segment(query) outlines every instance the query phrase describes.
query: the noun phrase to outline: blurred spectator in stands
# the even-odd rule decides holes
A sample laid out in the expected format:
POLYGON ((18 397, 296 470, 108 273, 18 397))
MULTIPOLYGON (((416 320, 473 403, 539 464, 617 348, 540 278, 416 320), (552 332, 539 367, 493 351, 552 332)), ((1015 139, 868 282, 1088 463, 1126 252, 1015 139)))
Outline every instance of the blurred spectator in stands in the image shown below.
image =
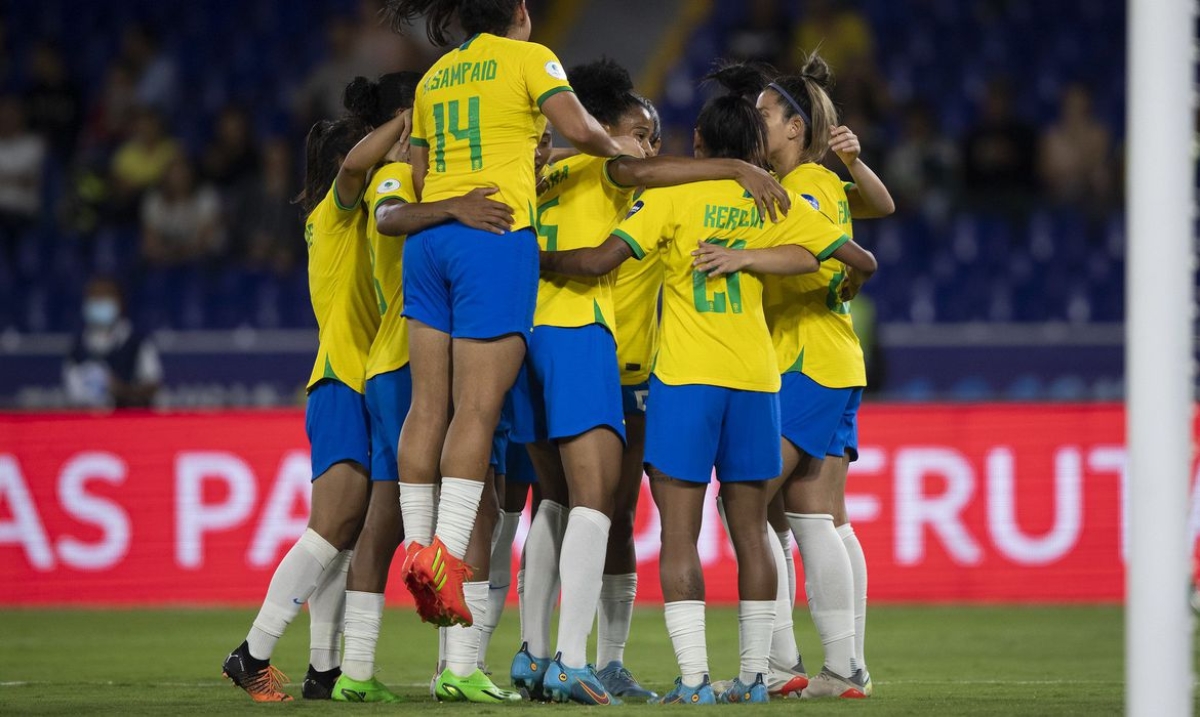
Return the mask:
POLYGON ((240 107, 228 106, 222 109, 216 120, 214 137, 204 152, 201 163, 204 177, 222 189, 227 189, 239 182, 252 182, 259 171, 261 162, 248 115, 240 107))
POLYGON ((1013 113, 1011 88, 1004 80, 994 80, 988 84, 980 118, 977 123, 967 134, 963 151, 963 178, 967 201, 971 208, 982 211, 997 211, 1003 213, 1019 213, 1027 211, 1034 198, 1037 187, 1036 162, 1036 133, 1032 127, 1013 113))
POLYGON ((762 61, 776 64, 784 53, 788 38, 787 33, 788 24, 783 16, 781 4, 773 0, 748 0, 748 16, 746 24, 729 35, 728 46, 730 54, 736 59, 762 61))
POLYGON ((158 353, 152 341, 137 331, 125 314, 124 303, 120 288, 114 281, 104 278, 92 278, 87 285, 82 306, 84 327, 75 339, 63 366, 63 381, 69 403, 73 406, 95 408, 133 408, 150 406, 162 382, 163 373, 158 353))
POLYGON ((121 58, 130 67, 134 74, 137 100, 140 104, 158 109, 165 112, 175 108, 177 99, 177 72, 171 57, 162 51, 159 37, 153 29, 146 25, 135 25, 126 30, 122 40, 121 58))
POLYGON ((890 112, 890 94, 876 62, 873 29, 865 13, 854 4, 843 0, 809 0, 803 7, 803 13, 796 27, 786 65, 798 69, 807 53, 818 49, 833 70, 836 80, 831 95, 843 117, 855 116, 859 124, 852 125, 860 137, 887 119, 890 112))
POLYGON ((350 80, 359 75, 374 76, 356 48, 357 31, 355 25, 344 17, 334 17, 328 21, 326 30, 327 58, 316 66, 305 82, 298 97, 296 110, 305 128, 314 120, 341 117, 344 113, 342 98, 345 86, 350 80))
POLYGON ((55 156, 65 161, 73 155, 82 126, 83 114, 83 99, 80 88, 69 75, 63 56, 56 46, 48 42, 37 43, 33 52, 30 71, 31 81, 25 92, 25 102, 30 128, 46 137, 55 156))
POLYGON ((957 149, 953 143, 942 134, 929 107, 924 102, 914 101, 905 108, 900 137, 886 153, 883 168, 883 177, 901 212, 920 212, 934 220, 944 220, 949 214, 956 186, 957 149))
POLYGON ((4 12, 6 8, 0 4, 0 87, 7 86, 12 79, 13 69, 13 62, 16 56, 9 38, 10 21, 4 12))
POLYGON ((1065 87, 1061 96, 1060 116, 1056 122, 1043 132, 1040 145, 1039 168, 1043 188, 1054 201, 1094 210, 1107 209, 1116 183, 1110 132, 1093 113, 1090 93, 1081 84, 1072 84, 1065 87))
POLYGON ((126 137, 135 121, 139 107, 137 100, 136 85, 133 70, 126 64, 116 60, 107 69, 103 87, 88 111, 87 126, 85 132, 85 140, 90 150, 99 155, 104 155, 119 141, 126 137))
POLYGON ((879 325, 877 317, 875 302, 866 292, 859 292, 851 302, 851 317, 854 330, 858 337, 863 352, 867 381, 866 393, 880 394, 885 388, 886 376, 885 354, 879 342, 879 325))
POLYGON ((297 189, 292 164, 291 148, 287 141, 274 138, 264 145, 262 174, 253 184, 238 192, 231 213, 231 229, 234 252, 249 269, 270 271, 279 275, 287 275, 295 265, 299 249, 302 245, 302 228, 299 210, 291 201, 297 189))
POLYGON ((137 209, 144 192, 162 179, 168 168, 181 154, 180 144, 168 135, 162 116, 155 110, 148 108, 138 109, 131 137, 117 149, 111 163, 111 185, 110 208, 113 220, 122 224, 136 217, 137 209))
POLYGON ((808 0, 803 7, 803 15, 796 27, 790 62, 791 67, 800 67, 807 53, 820 48, 820 53, 827 61, 836 74, 844 74, 847 68, 859 65, 863 61, 874 63, 874 39, 871 27, 866 17, 862 12, 843 0, 808 0))
POLYGON ((183 155, 174 159, 168 168, 160 186, 147 194, 142 202, 142 256, 149 265, 160 267, 167 267, 198 263, 215 255, 223 246, 223 232, 220 201, 217 193, 211 186, 198 184, 191 162, 183 155))
POLYGON ((40 210, 43 168, 45 163, 46 149, 44 140, 26 128, 25 110, 20 99, 12 95, 0 96, 0 244, 9 263, 14 263, 17 245, 21 236, 36 224, 40 210))

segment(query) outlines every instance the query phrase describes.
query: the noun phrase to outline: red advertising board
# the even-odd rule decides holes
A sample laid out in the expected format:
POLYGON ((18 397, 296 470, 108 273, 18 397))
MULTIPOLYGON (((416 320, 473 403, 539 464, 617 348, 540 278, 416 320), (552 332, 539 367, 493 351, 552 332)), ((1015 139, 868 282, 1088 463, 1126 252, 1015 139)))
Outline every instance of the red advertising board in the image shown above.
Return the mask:
MULTIPOLYGON (((134 413, 105 416, 66 414, 0 414, 0 605, 253 604, 259 602, 277 562, 303 530, 308 509, 310 466, 300 411, 173 414, 134 413)), ((848 487, 848 511, 868 558, 872 601, 1119 601, 1123 594, 1125 478, 1124 411, 1116 405, 869 405, 861 411, 861 459, 854 465, 848 487)), ((699 546, 712 602, 736 601, 736 565, 713 506, 707 515, 699 546)), ((647 490, 639 512, 636 535, 641 573, 639 599, 651 602, 661 599, 657 578, 658 520, 647 490)), ((404 588, 393 579, 389 598, 405 600, 404 588)), ((1200 512, 1191 508, 1194 536, 1200 512)))

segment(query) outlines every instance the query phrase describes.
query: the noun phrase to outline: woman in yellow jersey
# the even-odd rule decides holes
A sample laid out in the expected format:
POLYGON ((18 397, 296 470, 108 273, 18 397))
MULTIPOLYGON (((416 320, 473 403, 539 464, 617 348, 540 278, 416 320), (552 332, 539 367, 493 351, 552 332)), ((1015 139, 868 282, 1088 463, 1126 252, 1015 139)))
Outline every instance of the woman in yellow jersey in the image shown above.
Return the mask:
MULTIPOLYGON (((655 252, 636 262, 623 262, 614 274, 612 288, 617 349, 626 437, 607 550, 597 623, 597 665, 601 666, 600 677, 615 695, 627 690, 620 683, 630 679, 623 665, 623 654, 630 632, 638 582, 634 532, 635 517, 644 475, 645 405, 648 394, 650 366, 657 343, 659 298, 662 282, 662 266, 655 252)), ((662 141, 662 126, 658 112, 649 100, 644 101, 652 123, 648 157, 658 156, 662 141)), ((644 190, 640 188, 633 193, 633 201, 639 199, 644 190)))
MULTIPOLYGON (((401 506, 408 527, 410 514, 434 514, 432 491, 408 486, 431 486, 442 480, 435 527, 429 534, 412 533, 404 570, 406 583, 426 615, 437 614, 436 621, 470 625, 473 618, 462 589, 469 572, 464 558, 487 476, 492 442, 504 401, 523 360, 537 293, 537 240, 532 228, 535 202, 534 151, 541 135, 543 113, 569 141, 586 153, 613 157, 623 150, 579 104, 555 55, 545 47, 528 42, 532 23, 523 0, 388 0, 385 11, 398 29, 427 13, 427 33, 436 44, 446 44, 448 27, 456 21, 469 38, 436 62, 417 90, 411 158, 417 195, 424 203, 457 196, 480 187, 497 187, 496 199, 509 207, 513 216, 508 226, 491 232, 452 222, 409 236, 404 264, 404 314, 409 320, 413 402, 402 433, 400 456, 401 506)), ((634 142, 627 142, 623 153, 642 154, 634 142)))
MULTIPOLYGON (((765 542, 767 483, 780 469, 778 400, 779 377, 762 307, 762 273, 795 274, 816 271, 820 259, 865 253, 834 225, 804 202, 793 201, 790 213, 779 223, 768 222, 738 184, 726 180, 647 190, 600 248, 542 253, 543 271, 601 277, 626 259, 661 250, 664 272, 661 338, 652 374, 646 426, 646 464, 662 522, 661 574, 668 626, 682 675, 663 703, 762 702, 769 698, 761 676, 766 673, 776 587, 775 569, 765 542), (697 548, 704 498, 714 467, 720 482, 739 568, 742 671, 729 689, 717 697, 711 688, 704 636, 704 586, 697 548), (699 256, 708 243, 733 248, 724 254, 699 256)), ((711 100, 699 116, 694 142, 696 157, 730 157, 765 164, 766 140, 762 119, 746 98, 730 95, 711 100)))
MULTIPOLYGON (((514 388, 514 439, 528 445, 543 492, 543 502, 527 543, 524 628, 527 642, 512 661, 513 684, 532 694, 563 701, 608 704, 613 698, 586 659, 586 645, 598 604, 615 493, 619 483, 624 425, 616 351, 610 277, 582 278, 543 273, 526 363, 514 388), (550 661, 548 623, 561 582, 562 594, 556 658, 550 661), (560 549, 555 531, 542 527, 564 523, 560 549)), ((604 241, 628 209, 635 185, 661 186, 697 180, 738 178, 756 197, 783 192, 766 171, 733 159, 698 160, 685 158, 607 159, 578 154, 556 164, 539 199, 538 230, 544 249, 551 252, 596 246, 604 241)), ((647 149, 653 125, 643 100, 635 95, 629 73, 609 59, 573 68, 570 73, 580 102, 615 136, 632 136, 647 149)), ((629 697, 645 699, 655 694, 640 687, 619 661, 610 666, 610 682, 629 697)))
MULTIPOLYGON (((865 379, 862 354, 850 320, 848 301, 866 278, 859 265, 830 260, 813 276, 769 278, 765 302, 782 376, 781 392, 783 473, 775 488, 783 488, 773 505, 773 528, 794 531, 803 558, 811 612, 824 646, 825 666, 802 690, 802 697, 863 697, 869 693, 869 680, 861 657, 861 631, 865 610, 865 563, 853 531, 845 524, 844 489, 848 463, 857 456, 856 413, 865 379)), ((823 60, 814 54, 798 76, 772 78, 760 68, 741 65, 725 69, 729 81, 755 97, 768 128, 770 161, 783 183, 851 235, 851 216, 884 216, 892 211, 892 203, 885 186, 857 156, 857 140, 847 127, 836 127, 837 117, 827 92, 831 72, 823 60), (850 192, 837 175, 818 164, 832 145, 856 180, 850 192)), ((786 629, 773 643, 772 668, 782 670, 798 658, 789 618, 776 624, 786 629)), ((778 598, 778 617, 791 616, 792 590, 778 598)))
MULTIPOLYGON (((340 603, 344 590, 345 561, 357 537, 367 504, 370 460, 369 422, 365 398, 365 366, 379 320, 365 235, 366 216, 360 206, 370 171, 392 146, 408 134, 409 118, 405 113, 371 132, 368 124, 356 117, 316 123, 308 135, 305 189, 298 200, 307 215, 305 223, 310 293, 319 329, 319 348, 308 388, 306 428, 312 447, 313 487, 308 529, 278 565, 261 609, 246 640, 225 659, 224 674, 258 701, 286 701, 292 698, 281 690, 285 678, 268 663, 279 637, 306 601, 340 603)), ((329 696, 316 681, 305 680, 306 696, 329 696)), ((330 617, 325 629, 335 639, 340 621, 330 617)))

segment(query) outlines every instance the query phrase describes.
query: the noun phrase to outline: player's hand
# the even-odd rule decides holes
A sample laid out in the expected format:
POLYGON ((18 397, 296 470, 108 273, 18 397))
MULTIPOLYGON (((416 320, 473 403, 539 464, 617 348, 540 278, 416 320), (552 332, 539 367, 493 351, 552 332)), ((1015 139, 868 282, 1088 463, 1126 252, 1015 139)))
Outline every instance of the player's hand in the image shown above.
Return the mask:
POLYGON ((469 227, 497 234, 507 233, 511 229, 514 218, 513 211, 508 205, 489 198, 500 190, 495 187, 481 187, 473 190, 464 196, 453 199, 450 211, 455 219, 469 227))
POLYGON ((709 278, 715 278, 734 273, 743 269, 748 265, 750 255, 744 250, 735 250, 713 243, 700 241, 697 249, 692 252, 694 258, 693 263, 695 270, 707 274, 709 278))
POLYGON ((846 126, 838 126, 831 128, 830 147, 844 164, 848 167, 858 159, 861 152, 861 147, 858 137, 846 126))
POLYGON ((791 205, 789 194, 771 174, 763 169, 748 163, 743 163, 736 180, 754 199, 758 209, 760 217, 769 217, 772 222, 777 222, 787 215, 791 205))
POLYGON ((413 125, 412 118, 412 109, 408 108, 396 112, 395 119, 401 120, 401 128, 398 143, 404 145, 407 152, 407 145, 411 135, 413 125))
POLYGON ((865 277, 852 267, 846 266, 844 270, 844 277, 838 288, 838 296, 841 301, 846 302, 853 300, 858 294, 865 281, 865 277))
POLYGON ((619 147, 619 155, 629 156, 639 159, 645 158, 645 152, 641 143, 636 138, 626 135, 613 137, 613 139, 619 147))

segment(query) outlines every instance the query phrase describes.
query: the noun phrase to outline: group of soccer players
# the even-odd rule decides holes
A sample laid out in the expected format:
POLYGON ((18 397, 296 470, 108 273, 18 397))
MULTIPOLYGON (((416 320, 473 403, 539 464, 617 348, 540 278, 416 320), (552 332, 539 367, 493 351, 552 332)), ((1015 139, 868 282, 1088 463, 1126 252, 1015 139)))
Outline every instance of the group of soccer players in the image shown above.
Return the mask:
POLYGON ((424 16, 431 41, 444 46, 454 25, 467 37, 424 74, 398 72, 347 86, 345 118, 319 122, 309 131, 302 207, 320 349, 309 382, 306 420, 314 473, 309 528, 280 562, 246 640, 225 659, 224 674, 258 701, 287 701, 284 676, 269 663, 276 642, 306 602, 311 616, 310 665, 302 687, 304 698, 381 702, 401 699, 374 676, 387 574, 403 540, 402 575, 422 618, 442 631, 432 692, 439 700, 496 703, 530 699, 605 705, 633 699, 686 704, 765 702, 773 695, 856 698, 872 693, 863 653, 867 568, 843 506, 846 472, 857 451, 856 414, 866 375, 847 303, 876 269, 874 257, 851 239, 851 217, 884 216, 893 210, 886 188, 860 159, 854 133, 837 125, 827 65, 814 54, 798 76, 779 76, 758 65, 729 65, 711 76, 729 91, 707 104, 696 121, 693 158, 658 156, 661 128, 652 103, 636 94, 627 71, 606 59, 564 71, 551 50, 528 41, 532 24, 523 0, 389 0, 386 11, 398 31, 424 16), (644 469, 662 521, 660 566, 667 627, 681 675, 664 697, 642 687, 624 663, 637 580, 632 527, 644 469), (705 640, 704 582, 696 544, 713 469, 720 482, 719 508, 738 560, 740 670, 731 681, 711 681, 705 640), (532 483, 535 506, 519 575, 521 642, 509 667, 513 691, 493 683, 485 658, 510 585, 512 541, 532 483), (791 617, 796 590, 791 541, 794 534, 803 560, 808 601, 824 647, 825 666, 810 679, 797 650, 791 617), (855 180, 847 185, 819 163, 832 148, 855 180), (598 660, 589 662, 585 646, 599 615, 598 660), (561 606, 556 645, 550 641, 554 605, 561 606), (550 149, 550 127, 572 148, 550 149))

